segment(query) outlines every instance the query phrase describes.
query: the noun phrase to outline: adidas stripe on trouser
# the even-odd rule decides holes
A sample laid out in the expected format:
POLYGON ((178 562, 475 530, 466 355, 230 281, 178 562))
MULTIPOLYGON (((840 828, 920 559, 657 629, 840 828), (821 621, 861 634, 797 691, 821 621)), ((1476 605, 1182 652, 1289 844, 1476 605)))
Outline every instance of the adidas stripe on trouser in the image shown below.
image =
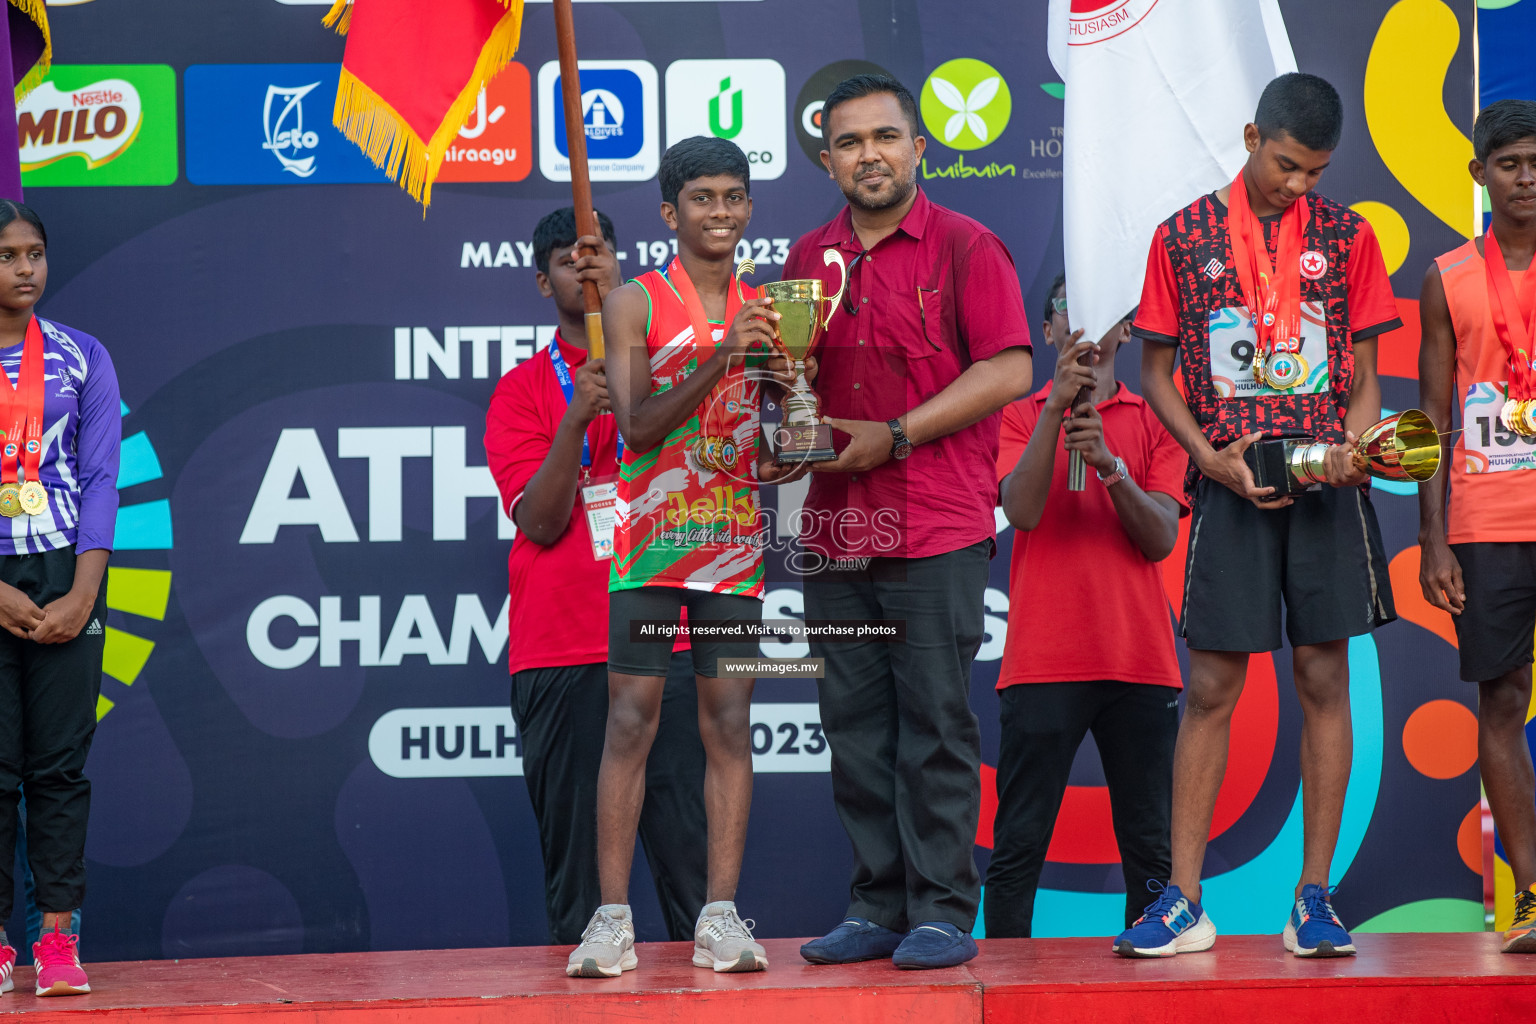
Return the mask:
MULTIPOLYGON (((35 882, 37 907, 44 912, 65 912, 81 906, 85 892, 85 846, 91 786, 83 771, 95 729, 106 620, 106 579, 80 635, 64 644, 37 644, 0 629, 0 923, 11 917, 14 897, 14 854, 18 824, 17 801, 25 792, 28 858, 35 882)), ((19 589, 40 607, 67 593, 73 582, 75 562, 74 547, 34 554, 0 556, 0 581, 19 589)))

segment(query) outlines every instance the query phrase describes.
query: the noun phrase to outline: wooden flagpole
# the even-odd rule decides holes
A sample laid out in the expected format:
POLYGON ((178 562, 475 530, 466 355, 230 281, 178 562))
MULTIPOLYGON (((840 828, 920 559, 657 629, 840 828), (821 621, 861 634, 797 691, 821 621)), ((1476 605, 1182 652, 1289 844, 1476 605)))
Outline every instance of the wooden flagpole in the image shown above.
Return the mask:
MULTIPOLYGON (((553 0, 557 44, 575 220, 579 235, 600 235, 593 205, 588 163, 585 130, 571 0, 553 0)), ((589 346, 589 358, 603 359, 605 350, 601 316, 601 299, 595 282, 583 281, 583 288, 586 330, 589 346)))

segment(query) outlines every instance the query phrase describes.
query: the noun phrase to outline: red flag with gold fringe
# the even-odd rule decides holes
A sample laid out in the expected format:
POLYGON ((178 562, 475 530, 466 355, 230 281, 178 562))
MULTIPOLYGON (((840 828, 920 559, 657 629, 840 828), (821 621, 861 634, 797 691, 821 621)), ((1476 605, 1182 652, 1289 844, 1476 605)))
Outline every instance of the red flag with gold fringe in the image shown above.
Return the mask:
MULTIPOLYGON (((0 122, 8 116, 10 124, 16 124, 16 107, 48 74, 51 64, 51 38, 44 0, 10 0, 5 6, 5 18, 0 23, 0 48, 9 53, 13 88, 9 96, 0 101, 0 122)), ((17 146, 0 150, 0 197, 20 201, 22 197, 19 140, 17 146)))
POLYGON ((340 130, 424 206, 430 205, 431 189, 448 148, 474 106, 478 93, 515 53, 520 34, 524 0, 337 0, 324 22, 347 36, 333 121, 340 130))

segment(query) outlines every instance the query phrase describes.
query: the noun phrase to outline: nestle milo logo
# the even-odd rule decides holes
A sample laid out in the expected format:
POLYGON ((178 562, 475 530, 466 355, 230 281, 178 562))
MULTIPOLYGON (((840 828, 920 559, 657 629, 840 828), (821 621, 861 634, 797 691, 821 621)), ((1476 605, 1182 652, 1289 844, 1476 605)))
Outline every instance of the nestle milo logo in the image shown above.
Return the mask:
POLYGON ((135 139, 143 122, 143 105, 137 89, 125 79, 106 79, 81 90, 61 91, 52 81, 46 81, 32 92, 18 109, 18 138, 22 171, 33 170, 72 155, 82 156, 88 168, 95 168, 121 155, 135 139))
POLYGON ((173 183, 178 173, 175 72, 165 65, 55 65, 49 76, 17 108, 17 129, 20 160, 24 186, 73 185, 149 185, 173 183))

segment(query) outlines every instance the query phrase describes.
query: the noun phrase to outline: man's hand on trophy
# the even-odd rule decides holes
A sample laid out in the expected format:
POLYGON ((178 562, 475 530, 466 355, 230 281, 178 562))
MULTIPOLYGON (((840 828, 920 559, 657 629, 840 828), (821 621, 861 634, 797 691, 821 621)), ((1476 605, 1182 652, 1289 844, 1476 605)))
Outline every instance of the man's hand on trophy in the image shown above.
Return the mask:
POLYGON ((757 459, 758 481, 763 484, 784 485, 798 480, 809 472, 812 465, 809 461, 801 460, 782 465, 777 464, 771 446, 765 443, 760 443, 757 459))
POLYGON ((1077 406, 1065 427, 1066 450, 1081 452, 1085 462, 1102 476, 1115 468, 1115 457, 1108 449, 1104 442, 1102 417, 1090 400, 1077 406))
POLYGON ((568 412, 580 426, 584 427, 592 422, 598 415, 612 411, 605 369, 605 359, 593 359, 578 367, 573 375, 573 392, 568 412))
POLYGON ((835 430, 850 436, 848 443, 839 450, 835 460, 816 463, 812 468, 812 472, 862 472, 876 467, 890 460, 894 437, 887 422, 876 421, 844 420, 825 416, 823 420, 835 430))
POLYGON ((1357 458, 1355 449, 1356 435, 1346 431, 1346 444, 1331 446, 1325 454, 1324 465, 1327 472, 1327 482, 1334 487, 1358 486, 1368 481, 1368 475, 1361 464, 1364 460, 1357 458))
POLYGON ((730 356, 771 352, 777 348, 773 325, 782 315, 772 310, 772 298, 763 297, 746 300, 729 327, 718 349, 730 356))
POLYGON ((1430 604, 1453 615, 1459 615, 1464 611, 1466 596, 1462 570, 1443 533, 1438 533, 1426 539, 1421 539, 1421 563, 1419 577, 1424 596, 1430 604))
POLYGON ((1263 437, 1262 433, 1256 432, 1245 436, 1218 450, 1196 459, 1197 467, 1203 475, 1224 486, 1263 509, 1275 509, 1289 506, 1295 500, 1289 496, 1275 497, 1275 487, 1259 488, 1242 454, 1263 437))
POLYGON ((1092 390, 1097 383, 1092 365, 1079 365, 1078 360, 1087 352, 1093 352, 1094 357, 1090 362, 1097 362, 1099 349, 1095 342, 1080 340, 1082 330, 1073 333, 1073 342, 1058 355, 1053 384, 1046 400, 1044 413, 1058 419, 1067 412, 1076 396, 1085 387, 1092 390))
POLYGON ((578 282, 592 281, 597 287, 600 298, 605 298, 609 292, 621 285, 622 277, 617 259, 601 236, 585 235, 577 238, 575 250, 576 259, 572 263, 578 282))
POLYGON ((781 348, 775 347, 772 354, 764 365, 764 369, 771 375, 770 383, 774 384, 786 392, 792 389, 797 381, 793 362, 781 348))

